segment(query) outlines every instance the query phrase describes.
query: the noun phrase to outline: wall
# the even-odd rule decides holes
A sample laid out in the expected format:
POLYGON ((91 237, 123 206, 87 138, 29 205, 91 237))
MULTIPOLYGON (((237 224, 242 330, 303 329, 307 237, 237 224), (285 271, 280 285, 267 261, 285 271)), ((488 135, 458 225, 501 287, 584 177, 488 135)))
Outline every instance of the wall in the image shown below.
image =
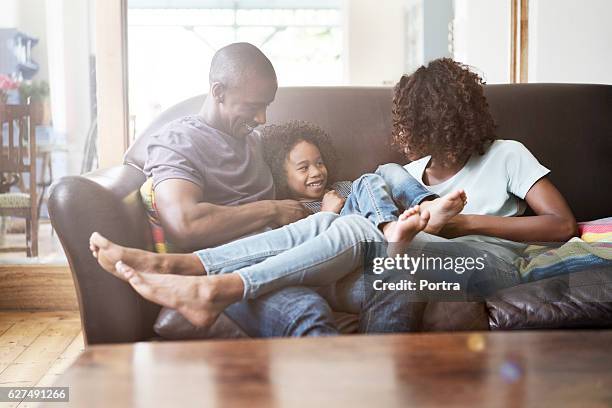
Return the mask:
POLYGON ((452 56, 449 46, 449 26, 453 20, 453 0, 406 0, 404 13, 405 39, 404 43, 405 55, 404 69, 406 73, 411 73, 421 66, 426 64, 433 59, 452 56))
POLYGON ((474 67, 483 74, 487 83, 508 83, 510 78, 510 1, 492 0, 454 0, 455 11, 454 32, 454 51, 455 59, 474 67))
POLYGON ((89 68, 90 42, 89 33, 91 29, 88 18, 90 5, 90 1, 54 0, 47 0, 47 37, 49 49, 49 74, 51 89, 51 100, 53 123, 54 130, 59 138, 65 138, 69 159, 67 174, 79 174, 84 143, 91 123, 90 104, 91 106, 89 68))
POLYGON ((19 16, 19 11, 18 0, 1 0, 0 24, 0 28, 14 28, 18 24, 19 16))
POLYGON ((602 83, 612 85, 612 0, 591 0, 583 2, 577 2, 573 0, 532 0, 530 5, 529 74, 529 82, 602 83))
POLYGON ((96 45, 96 50, 98 125, 98 153, 100 168, 104 168, 120 164, 123 160, 123 154, 127 148, 128 128, 128 114, 127 97, 128 87, 127 78, 124 74, 124 64, 127 65, 125 49, 127 48, 127 39, 125 35, 127 28, 122 26, 124 19, 124 8, 121 0, 94 0, 96 17, 95 25, 96 45))
POLYGON ((344 56, 345 80, 349 85, 387 85, 394 84, 400 77, 404 70, 404 0, 386 0, 382 1, 366 0, 345 0, 345 52, 344 56))

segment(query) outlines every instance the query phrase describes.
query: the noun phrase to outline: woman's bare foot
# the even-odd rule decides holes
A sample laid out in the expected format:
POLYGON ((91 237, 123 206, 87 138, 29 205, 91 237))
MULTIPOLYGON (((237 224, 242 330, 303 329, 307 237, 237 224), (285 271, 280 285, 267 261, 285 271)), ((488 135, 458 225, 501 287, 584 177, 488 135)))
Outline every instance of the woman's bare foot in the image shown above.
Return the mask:
POLYGON ((239 275, 234 273, 212 276, 183 276, 168 274, 144 273, 138 271, 122 262, 118 262, 116 266, 117 271, 141 296, 150 301, 176 310, 180 313, 195 326, 202 327, 207 327, 213 324, 221 313, 231 304, 242 300, 245 285, 239 275))
POLYGON ((463 209, 467 202, 467 197, 464 190, 458 190, 430 201, 425 201, 420 204, 421 208, 429 210, 431 216, 428 224, 424 231, 431 234, 438 234, 450 219, 459 214, 463 209))
POLYGON ((430 218, 429 210, 421 209, 419 205, 418 205, 405 211, 399 216, 398 221, 390 222, 383 227, 383 233, 387 241, 391 243, 410 243, 416 234, 426 228, 430 218))
POLYGON ((131 266, 139 272, 168 274, 193 275, 202 275, 206 273, 203 265, 195 254, 159 254, 143 250, 125 247, 118 245, 107 239, 95 231, 90 238, 90 249, 93 256, 97 259, 99 264, 107 271, 121 279, 125 280, 122 274, 117 273, 115 266, 117 262, 121 261, 131 266))

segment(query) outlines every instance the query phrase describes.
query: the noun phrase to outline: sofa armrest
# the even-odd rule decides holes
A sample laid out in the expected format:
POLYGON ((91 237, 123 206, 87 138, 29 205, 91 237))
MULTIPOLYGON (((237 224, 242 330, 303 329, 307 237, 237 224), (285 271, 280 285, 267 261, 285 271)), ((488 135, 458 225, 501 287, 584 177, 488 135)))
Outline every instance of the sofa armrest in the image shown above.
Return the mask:
POLYGON ((138 190, 145 178, 141 171, 129 165, 122 165, 81 176, 63 177, 51 186, 48 204, 52 225, 57 233, 68 260, 76 288, 86 344, 142 341, 154 337, 153 326, 160 307, 145 300, 134 292, 130 286, 106 272, 100 267, 89 251, 88 242, 92 232, 97 231, 120 244, 144 249, 151 247, 150 233, 144 208, 140 200, 138 190))

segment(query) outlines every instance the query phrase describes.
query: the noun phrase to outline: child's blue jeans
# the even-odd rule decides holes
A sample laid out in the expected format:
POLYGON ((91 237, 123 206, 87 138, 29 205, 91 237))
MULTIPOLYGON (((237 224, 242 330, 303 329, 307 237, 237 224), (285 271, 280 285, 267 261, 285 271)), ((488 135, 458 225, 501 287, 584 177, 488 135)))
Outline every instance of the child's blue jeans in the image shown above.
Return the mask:
POLYGON ((398 164, 390 163, 378 167, 375 174, 364 174, 353 182, 351 191, 342 210, 339 215, 358 214, 366 218, 377 227, 384 223, 396 221, 402 211, 421 203, 424 199, 437 197, 437 195, 426 189, 421 183, 411 176, 408 171, 398 164))

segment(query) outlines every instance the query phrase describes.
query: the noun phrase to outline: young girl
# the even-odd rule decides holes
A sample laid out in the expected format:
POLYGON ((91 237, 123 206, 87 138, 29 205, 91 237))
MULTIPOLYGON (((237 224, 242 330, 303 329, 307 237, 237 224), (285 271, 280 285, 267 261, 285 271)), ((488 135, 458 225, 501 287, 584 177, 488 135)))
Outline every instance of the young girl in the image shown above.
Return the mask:
POLYGON ((460 189, 448 193, 441 197, 425 188, 399 165, 391 164, 380 166, 374 174, 364 174, 353 182, 345 181, 336 181, 337 156, 329 137, 324 131, 315 125, 299 121, 292 121, 281 125, 267 126, 263 132, 263 144, 264 156, 273 176, 278 199, 288 198, 297 200, 314 213, 321 211, 330 211, 341 215, 360 214, 369 220, 383 232, 388 242, 402 242, 401 228, 397 228, 396 222, 402 212, 420 204, 420 210, 427 210, 430 215, 425 231, 436 235, 448 221, 462 210, 467 200, 464 191, 460 189))

